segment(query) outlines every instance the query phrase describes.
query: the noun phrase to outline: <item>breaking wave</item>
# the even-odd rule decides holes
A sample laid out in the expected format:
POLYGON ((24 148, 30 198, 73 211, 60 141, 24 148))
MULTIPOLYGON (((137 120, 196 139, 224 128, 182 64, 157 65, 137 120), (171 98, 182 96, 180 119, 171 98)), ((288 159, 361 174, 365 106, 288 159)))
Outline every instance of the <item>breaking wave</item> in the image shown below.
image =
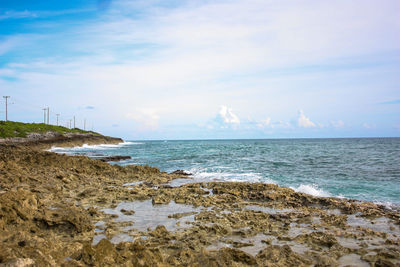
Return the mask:
POLYGON ((289 187, 292 189, 297 192, 304 193, 314 196, 319 197, 330 197, 331 195, 323 190, 318 188, 318 186, 316 185, 301 184, 300 186, 296 187, 289 187))
POLYGON ((207 172, 201 171, 194 169, 193 169, 188 172, 194 173, 193 174, 194 178, 201 180, 225 181, 230 182, 242 182, 261 183, 276 184, 276 183, 273 179, 263 177, 259 174, 250 172, 246 173, 242 173, 220 172, 207 172))
POLYGON ((91 145, 85 144, 81 146, 71 147, 57 147, 55 146, 48 150, 48 151, 52 152, 61 153, 73 153, 79 151, 93 150, 100 149, 98 150, 113 149, 120 148, 125 146, 134 145, 139 145, 144 143, 136 142, 121 142, 123 143, 115 144, 107 144, 91 145))

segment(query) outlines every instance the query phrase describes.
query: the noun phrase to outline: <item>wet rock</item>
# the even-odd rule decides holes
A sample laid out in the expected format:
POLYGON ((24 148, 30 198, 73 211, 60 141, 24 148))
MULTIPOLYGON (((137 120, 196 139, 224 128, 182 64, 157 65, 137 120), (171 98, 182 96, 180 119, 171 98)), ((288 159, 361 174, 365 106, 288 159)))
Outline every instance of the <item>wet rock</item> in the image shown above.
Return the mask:
POLYGON ((118 155, 116 156, 100 156, 92 157, 93 159, 98 160, 104 162, 120 161, 124 160, 131 159, 131 156, 126 156, 118 155))
POLYGON ((343 215, 337 215, 333 214, 327 215, 329 214, 323 214, 322 217, 322 221, 330 225, 336 226, 336 227, 344 229, 346 227, 347 223, 347 216, 343 215))
POLYGON ((257 263, 255 258, 249 254, 242 251, 243 250, 228 248, 223 248, 218 251, 217 256, 217 260, 227 266, 231 266, 235 264, 235 263, 244 264, 249 266, 253 266, 257 263))
POLYGON ((189 176, 193 175, 193 174, 184 170, 177 170, 170 173, 172 174, 184 176, 189 176))
POLYGON ((292 251, 288 245, 280 246, 274 245, 270 245, 258 253, 256 257, 257 263, 261 266, 307 266, 311 264, 311 261, 292 251))
POLYGON ((178 187, 163 186, 173 179, 178 178, 179 174, 169 174, 148 166, 115 166, 81 156, 74 157, 39 151, 29 147, 9 147, 0 145, 0 263, 4 264, 16 259, 33 259, 36 266, 171 266, 335 266, 340 264, 340 259, 349 255, 359 255, 358 260, 364 260, 374 266, 390 266, 399 264, 399 234, 400 215, 373 203, 331 198, 318 198, 274 185, 255 183, 214 182, 185 184, 178 187), (163 214, 165 221, 155 229, 143 232, 135 228, 139 220, 130 208, 118 210, 112 214, 103 213, 103 209, 114 209, 122 202, 134 202, 152 199, 152 209, 159 210, 158 204, 172 203, 178 209, 170 214, 163 214), (365 223, 361 226, 347 223, 347 215, 360 217, 365 223), (184 212, 178 208, 181 204, 197 207, 196 212, 184 212), (137 181, 141 182, 132 187, 122 185, 137 181), (388 219, 372 221, 378 215, 388 219), (97 245, 92 246, 93 236, 99 241, 97 245), (381 233, 378 226, 385 223, 391 226, 385 224, 381 233))
POLYGON ((112 243, 108 240, 106 239, 102 239, 97 245, 93 247, 88 244, 85 245, 82 250, 82 254, 81 256, 84 263, 90 265, 94 265, 98 266, 103 265, 115 265, 118 261, 118 256, 115 248, 112 243))
POLYGON ((0 266, 5 267, 28 267, 35 266, 35 262, 33 259, 27 258, 16 258, 18 259, 14 259, 2 264, 0 262, 0 266))
POLYGON ((123 213, 125 215, 129 215, 127 216, 132 215, 136 212, 133 210, 128 210, 122 209, 120 210, 122 214, 123 213))
POLYGON ((168 216, 168 218, 172 218, 179 219, 183 217, 197 214, 197 212, 185 212, 183 213, 176 213, 168 216))
POLYGON ((314 255, 314 259, 316 263, 315 267, 316 266, 318 267, 327 266, 338 266, 338 262, 334 258, 324 255, 314 255))
POLYGON ((171 235, 169 231, 163 225, 158 225, 154 231, 149 234, 152 236, 158 238, 167 239, 171 239, 171 235))
POLYGON ((313 233, 309 234, 300 235, 296 237, 296 241, 308 244, 314 247, 319 249, 322 247, 327 247, 329 248, 335 245, 338 245, 338 242, 334 235, 329 233, 319 232, 311 232, 313 233))
POLYGON ((82 209, 77 208, 73 207, 69 207, 65 209, 53 210, 45 210, 42 215, 37 215, 34 219, 38 226, 45 229, 52 229, 60 231, 73 232, 81 233, 91 231, 93 228, 87 213, 82 209))
POLYGON ((153 205, 168 204, 171 200, 168 196, 162 195, 161 196, 157 196, 153 197, 152 202, 153 205))
POLYGON ((127 256, 127 260, 131 265, 132 266, 140 266, 138 267, 145 266, 165 266, 163 257, 159 251, 160 250, 154 249, 150 250, 150 249, 143 245, 137 242, 135 242, 131 244, 126 244, 122 245, 125 246, 127 251, 129 251, 129 259, 127 256))

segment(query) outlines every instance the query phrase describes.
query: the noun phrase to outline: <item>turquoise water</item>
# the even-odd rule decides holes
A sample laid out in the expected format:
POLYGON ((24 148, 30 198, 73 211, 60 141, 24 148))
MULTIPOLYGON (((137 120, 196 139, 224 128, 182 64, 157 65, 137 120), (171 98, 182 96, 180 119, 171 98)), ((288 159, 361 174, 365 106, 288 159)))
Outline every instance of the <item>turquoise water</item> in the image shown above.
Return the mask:
POLYGON ((106 155, 129 155, 133 159, 117 163, 122 165, 135 164, 156 166, 162 170, 169 172, 178 169, 184 169, 194 174, 195 179, 202 181, 216 180, 221 181, 242 181, 272 183, 293 188, 294 190, 320 196, 332 196, 374 201, 390 206, 400 206, 400 138, 363 138, 361 139, 291 139, 269 140, 218 140, 196 141, 134 141, 119 145, 84 146, 85 147, 66 149, 54 148, 52 151, 66 153, 81 153, 91 155, 101 154, 106 155))

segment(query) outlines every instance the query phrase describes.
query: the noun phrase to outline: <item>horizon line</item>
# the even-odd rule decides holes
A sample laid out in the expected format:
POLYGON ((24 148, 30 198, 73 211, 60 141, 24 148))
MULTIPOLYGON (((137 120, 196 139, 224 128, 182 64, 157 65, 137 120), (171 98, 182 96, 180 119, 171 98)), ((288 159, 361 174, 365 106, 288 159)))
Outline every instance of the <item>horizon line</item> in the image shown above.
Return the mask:
POLYGON ((316 139, 399 139, 400 137, 400 136, 397 136, 393 137, 298 137, 276 138, 232 138, 224 139, 220 138, 202 139, 125 139, 121 138, 125 141, 139 141, 143 142, 166 141, 243 141, 264 140, 294 140, 309 139, 307 140, 316 139))

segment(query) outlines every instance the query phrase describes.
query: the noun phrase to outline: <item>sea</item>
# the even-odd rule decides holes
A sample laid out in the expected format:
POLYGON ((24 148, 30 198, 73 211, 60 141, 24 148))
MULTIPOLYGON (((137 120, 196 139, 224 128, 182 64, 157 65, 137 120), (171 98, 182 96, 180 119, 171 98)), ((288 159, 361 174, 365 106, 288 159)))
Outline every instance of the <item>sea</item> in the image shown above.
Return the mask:
POLYGON ((132 159, 111 163, 122 165, 148 165, 157 167, 162 171, 170 172, 180 169, 193 174, 193 181, 205 182, 210 181, 225 181, 270 183, 291 188, 296 191, 322 197, 336 197, 372 201, 393 209, 399 210, 400 204, 400 138, 347 138, 343 139, 273 139, 251 140, 220 140, 148 141, 129 141, 116 145, 85 145, 81 147, 65 148, 53 147, 50 151, 74 155, 81 154, 93 157, 104 155, 129 155, 132 159))

